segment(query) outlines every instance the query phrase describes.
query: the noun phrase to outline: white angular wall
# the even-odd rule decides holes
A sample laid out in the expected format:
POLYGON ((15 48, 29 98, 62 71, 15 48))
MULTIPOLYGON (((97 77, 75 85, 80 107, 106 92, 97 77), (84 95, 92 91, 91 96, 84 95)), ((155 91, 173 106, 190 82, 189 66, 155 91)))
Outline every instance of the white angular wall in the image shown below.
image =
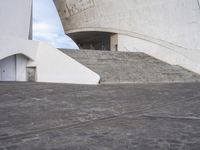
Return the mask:
POLYGON ((78 84, 89 84, 94 85, 98 84, 100 80, 100 76, 75 60, 71 58, 59 50, 50 45, 46 43, 14 38, 0 38, 0 60, 1 60, 10 56, 16 55, 21 58, 17 62, 16 66, 17 72, 17 81, 26 81, 26 76, 25 72, 27 67, 36 67, 36 81, 39 82, 65 83, 78 84))
POLYGON ((89 84, 94 85, 99 84, 100 78, 100 76, 96 73, 91 70, 78 62, 59 50, 48 44, 40 42, 37 51, 37 55, 35 60, 34 63, 36 67, 37 81, 40 82, 48 82, 61 83, 82 84, 89 84))

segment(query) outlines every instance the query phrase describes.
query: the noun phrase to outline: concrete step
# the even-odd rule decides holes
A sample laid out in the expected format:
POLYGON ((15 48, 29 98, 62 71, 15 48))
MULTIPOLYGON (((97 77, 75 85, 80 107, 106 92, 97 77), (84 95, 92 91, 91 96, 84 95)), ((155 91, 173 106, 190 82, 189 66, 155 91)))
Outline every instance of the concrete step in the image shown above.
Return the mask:
POLYGON ((101 76, 101 83, 159 83, 182 82, 196 82, 200 81, 200 75, 187 70, 179 66, 173 66, 147 55, 143 53, 137 52, 136 53, 132 52, 115 52, 107 51, 85 50, 76 50, 62 49, 61 51, 68 55, 97 73, 101 76))

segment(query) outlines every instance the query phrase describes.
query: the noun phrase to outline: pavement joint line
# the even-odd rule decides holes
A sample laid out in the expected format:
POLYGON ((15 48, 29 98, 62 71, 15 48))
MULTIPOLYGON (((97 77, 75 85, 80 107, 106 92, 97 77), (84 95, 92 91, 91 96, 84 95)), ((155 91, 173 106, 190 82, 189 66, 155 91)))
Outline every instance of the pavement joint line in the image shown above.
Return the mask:
POLYGON ((165 119, 178 120, 199 120, 200 122, 200 117, 191 117, 193 116, 189 117, 177 116, 178 117, 170 116, 161 116, 151 115, 143 114, 138 117, 152 118, 158 118, 163 119, 161 118, 165 119))
POLYGON ((23 139, 29 137, 33 135, 47 133, 57 130, 67 129, 71 129, 83 127, 88 125, 95 124, 98 122, 106 121, 110 121, 129 114, 137 113, 136 116, 139 117, 140 117, 140 114, 137 114, 143 112, 143 114, 146 110, 146 113, 150 110, 159 108, 172 105, 182 101, 186 101, 195 99, 199 97, 200 97, 200 95, 197 95, 195 96, 178 101, 166 104, 163 107, 163 103, 161 106, 153 107, 151 107, 144 109, 133 111, 128 111, 128 112, 117 115, 114 115, 102 118, 92 120, 79 123, 75 124, 73 124, 65 126, 60 126, 40 130, 37 130, 30 132, 23 133, 15 135, 5 137, 1 137, 0 140, 1 141, 12 139, 16 139, 18 138, 23 139))

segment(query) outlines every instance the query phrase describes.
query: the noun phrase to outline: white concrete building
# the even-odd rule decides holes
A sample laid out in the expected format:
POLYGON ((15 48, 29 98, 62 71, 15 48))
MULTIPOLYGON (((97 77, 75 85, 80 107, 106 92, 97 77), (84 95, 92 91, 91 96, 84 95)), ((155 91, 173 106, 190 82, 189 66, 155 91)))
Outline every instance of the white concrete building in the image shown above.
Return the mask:
POLYGON ((49 82, 64 83, 87 84, 98 84, 100 79, 99 75, 87 68, 68 56, 47 43, 33 41, 31 40, 32 30, 32 0, 1 0, 0 3, 0 61, 0 81, 28 81, 49 82))
POLYGON ((76 0, 54 0, 58 10, 65 31, 77 44, 80 48, 89 49, 102 49, 102 50, 143 52, 174 65, 179 65, 195 72, 200 73, 200 17, 200 4, 199 0, 123 0, 76 0))
POLYGON ((24 56, 20 54, 13 55, 9 55, 4 58, 3 55, 4 45, 8 43, 8 46, 13 45, 13 47, 12 51, 16 51, 18 49, 14 47, 15 43, 16 42, 12 43, 3 39, 14 38, 18 39, 18 38, 26 40, 31 39, 32 33, 31 27, 32 25, 32 0, 2 0, 0 3, 0 38, 1 38, 0 43, 0 55, 2 59, 0 61, 0 81, 26 81, 26 76, 25 71, 26 73, 26 68, 27 58, 24 56))
MULTIPOLYGON (((181 66, 192 71, 200 74, 200 13, 200 4, 199 0, 167 0, 163 1, 159 0, 94 0, 54 0, 56 5, 65 31, 81 48, 90 49, 96 49, 118 51, 143 52, 147 54, 171 64, 181 66)), ((0 81, 27 81, 50 82, 66 83, 87 84, 98 84, 100 80, 100 76, 78 62, 52 46, 42 42, 31 41, 32 31, 32 0, 0 0, 0 81)))

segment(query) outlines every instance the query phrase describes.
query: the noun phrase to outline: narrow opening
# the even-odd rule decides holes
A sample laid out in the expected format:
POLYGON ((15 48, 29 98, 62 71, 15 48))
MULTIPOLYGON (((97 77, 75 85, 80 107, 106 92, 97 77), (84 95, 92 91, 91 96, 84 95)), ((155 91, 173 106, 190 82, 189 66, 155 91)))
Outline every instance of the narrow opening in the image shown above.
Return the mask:
POLYGON ((27 81, 30 82, 35 82, 36 80, 36 67, 27 67, 27 81))
POLYGON ((118 45, 116 43, 115 47, 115 51, 118 51, 118 45))
POLYGON ((80 49, 97 50, 103 50, 110 51, 110 37, 112 33, 105 32, 89 31, 87 32, 78 32, 69 34, 70 37, 76 42, 80 49))

